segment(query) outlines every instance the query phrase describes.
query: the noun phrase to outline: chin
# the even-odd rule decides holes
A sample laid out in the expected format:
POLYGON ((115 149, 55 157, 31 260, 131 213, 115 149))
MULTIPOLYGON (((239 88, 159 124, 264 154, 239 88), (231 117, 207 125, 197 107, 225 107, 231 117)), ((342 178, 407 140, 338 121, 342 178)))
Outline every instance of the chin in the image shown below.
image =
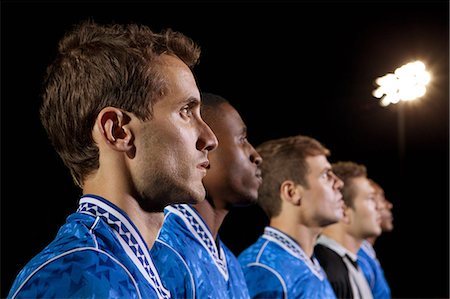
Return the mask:
POLYGON ((173 194, 172 198, 175 198, 175 201, 170 203, 171 204, 196 204, 201 202, 205 200, 206 192, 202 184, 199 188, 194 188, 179 190, 180 191, 176 193, 178 194, 173 194))
POLYGON ((204 188, 203 188, 197 192, 191 194, 186 201, 190 204, 194 204, 199 203, 204 201, 206 197, 206 192, 204 188))
POLYGON ((341 218, 337 218, 333 219, 329 219, 325 220, 320 223, 320 227, 322 227, 322 228, 336 223, 340 221, 341 218))
POLYGON ((244 197, 246 198, 242 198, 234 203, 233 206, 242 207, 250 206, 256 204, 257 202, 257 197, 244 197))
POLYGON ((205 200, 204 196, 203 198, 195 198, 191 197, 190 199, 183 202, 184 203, 189 204, 193 204, 193 205, 201 203, 201 202, 205 201, 205 200))

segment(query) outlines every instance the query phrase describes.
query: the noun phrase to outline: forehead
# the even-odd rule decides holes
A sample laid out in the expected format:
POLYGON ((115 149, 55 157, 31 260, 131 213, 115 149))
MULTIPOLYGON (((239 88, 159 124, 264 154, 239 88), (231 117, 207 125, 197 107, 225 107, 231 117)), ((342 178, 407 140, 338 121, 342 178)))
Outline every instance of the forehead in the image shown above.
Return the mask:
POLYGON ((235 135, 243 133, 245 130, 246 126, 238 112, 228 103, 221 103, 217 108, 217 110, 213 117, 210 117, 208 122, 212 130, 216 133, 218 138, 220 139, 220 136, 235 135))
POLYGON ((176 95, 182 98, 188 98, 192 97, 200 99, 200 95, 195 79, 191 70, 182 60, 175 56, 164 54, 163 53, 158 60, 157 64, 162 76, 166 81, 166 86, 165 95, 176 95))
POLYGON ((354 189, 356 190, 357 194, 367 195, 375 192, 375 190, 372 186, 369 181, 366 177, 357 177, 352 179, 352 184, 354 189))
POLYGON ((371 184, 372 188, 373 186, 374 193, 376 197, 376 198, 378 201, 382 201, 386 198, 383 197, 385 197, 383 189, 380 188, 371 184))
POLYGON ((323 171, 325 169, 331 169, 331 166, 326 156, 324 155, 317 155, 313 156, 309 156, 305 159, 310 169, 310 173, 315 173, 323 171))

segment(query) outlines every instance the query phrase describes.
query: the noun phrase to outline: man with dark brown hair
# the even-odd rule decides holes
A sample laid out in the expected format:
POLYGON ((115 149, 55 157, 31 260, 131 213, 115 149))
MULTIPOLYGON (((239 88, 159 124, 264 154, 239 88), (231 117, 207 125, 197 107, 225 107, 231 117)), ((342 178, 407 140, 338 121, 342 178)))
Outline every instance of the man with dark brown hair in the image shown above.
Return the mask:
POLYGON ((333 163, 332 168, 336 174, 344 183, 342 191, 344 203, 344 216, 339 222, 330 225, 325 228, 318 239, 315 248, 315 254, 327 274, 329 280, 338 298, 349 298, 368 299, 373 298, 370 288, 364 275, 357 263, 357 253, 363 241, 367 238, 379 235, 381 233, 380 222, 380 218, 376 203, 374 190, 367 177, 367 171, 365 166, 350 161, 333 163))
POLYGON ((341 194, 342 181, 335 176, 327 159, 331 152, 316 140, 306 136, 298 135, 268 141, 258 146, 257 150, 264 159, 262 166, 263 183, 259 192, 258 203, 270 219, 270 225, 266 227, 262 236, 252 245, 241 253, 238 258, 244 272, 251 298, 333 298, 334 294, 323 270, 313 255, 313 250, 316 239, 325 226, 337 222, 343 216, 341 194))
MULTIPOLYGON (((363 241, 363 242, 358 253, 358 264, 362 269, 372 291, 374 299, 387 299, 391 298, 391 294, 390 287, 385 277, 383 269, 377 257, 373 246, 378 236, 373 236, 363 241)), ((384 191, 382 187, 372 179, 369 179, 370 183, 375 190, 375 198, 381 219, 381 226, 382 232, 389 232, 393 230, 393 217, 391 211, 393 207, 392 203, 386 199, 384 191)))
POLYGON ((156 34, 147 27, 134 24, 124 25, 100 25, 90 21, 82 23, 66 34, 59 44, 58 55, 48 69, 41 111, 41 119, 54 147, 71 173, 82 194, 77 212, 69 216, 53 241, 24 267, 15 280, 8 297, 17 298, 169 298, 171 293, 162 285, 149 253, 163 220, 163 208, 169 204, 180 202, 196 203, 204 199, 205 191, 202 181, 209 166, 207 154, 217 146, 217 139, 200 115, 200 95, 191 69, 198 61, 200 50, 187 36, 169 29, 156 34))

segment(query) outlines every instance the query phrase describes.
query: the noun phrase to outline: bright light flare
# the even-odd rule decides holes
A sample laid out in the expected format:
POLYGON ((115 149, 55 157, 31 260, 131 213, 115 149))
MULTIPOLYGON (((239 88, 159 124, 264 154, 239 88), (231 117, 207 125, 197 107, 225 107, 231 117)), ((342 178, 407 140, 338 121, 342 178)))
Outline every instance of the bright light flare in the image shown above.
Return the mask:
POLYGON ((426 92, 426 85, 430 82, 431 76, 426 70, 424 63, 420 61, 415 61, 404 65, 396 69, 394 73, 389 73, 382 77, 376 78, 375 83, 380 86, 372 92, 373 96, 381 99, 379 103, 383 106, 387 106, 390 104, 395 104, 401 101, 410 101, 415 100, 423 96, 426 92))

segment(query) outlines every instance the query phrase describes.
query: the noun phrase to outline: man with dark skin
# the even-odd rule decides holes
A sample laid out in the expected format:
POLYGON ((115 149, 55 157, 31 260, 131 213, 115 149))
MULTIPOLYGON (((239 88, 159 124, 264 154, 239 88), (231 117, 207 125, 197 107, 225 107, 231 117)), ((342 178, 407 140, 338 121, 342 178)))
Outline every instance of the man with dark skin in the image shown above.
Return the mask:
POLYGON ((166 208, 164 223, 151 253, 164 285, 168 288, 174 298, 249 298, 248 292, 241 268, 235 256, 221 241, 218 235, 219 229, 225 217, 233 206, 248 205, 256 202, 258 194, 258 189, 262 181, 259 166, 263 160, 247 139, 247 128, 239 114, 226 100, 219 96, 207 93, 202 93, 202 116, 218 138, 219 145, 217 149, 209 154, 210 168, 203 181, 207 192, 206 200, 194 205, 174 205, 166 208))

